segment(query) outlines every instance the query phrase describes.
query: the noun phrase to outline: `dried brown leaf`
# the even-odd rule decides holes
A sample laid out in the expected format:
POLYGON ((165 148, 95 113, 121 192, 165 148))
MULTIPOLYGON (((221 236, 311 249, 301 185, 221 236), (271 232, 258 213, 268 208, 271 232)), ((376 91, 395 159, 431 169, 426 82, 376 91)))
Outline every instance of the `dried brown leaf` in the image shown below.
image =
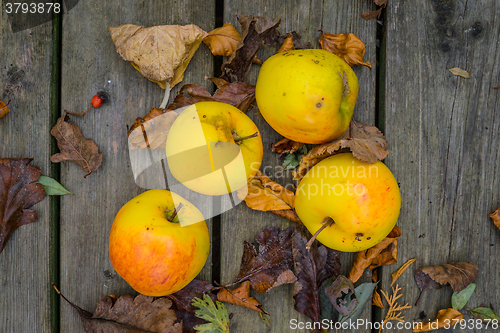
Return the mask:
POLYGON ((266 17, 238 15, 238 20, 242 28, 242 36, 237 45, 236 49, 228 60, 222 66, 222 74, 221 78, 229 82, 242 81, 249 71, 253 60, 261 46, 262 42, 266 42, 266 39, 270 38, 274 39, 277 33, 276 29, 280 23, 280 19, 275 19, 266 17))
POLYGON ((389 0, 373 0, 374 3, 378 6, 386 7, 387 1, 389 0))
POLYGON ((493 222, 498 229, 500 230, 500 208, 493 212, 495 213, 490 214, 490 218, 492 218, 493 222))
POLYGON ((415 270, 414 276, 418 286, 421 291, 432 289, 439 289, 431 282, 434 282, 442 286, 450 284, 454 292, 460 292, 476 279, 478 272, 478 266, 471 262, 460 262, 454 265, 446 264, 426 267, 415 270))
POLYGON ((353 312, 354 308, 359 304, 356 298, 350 300, 349 304, 350 305, 346 306, 348 301, 344 299, 345 295, 350 293, 355 294, 355 289, 353 283, 343 275, 339 275, 333 282, 331 286, 325 288, 325 293, 335 309, 343 316, 347 316, 348 314, 353 312))
POLYGON ((15 159, 11 158, 0 158, 0 253, 3 251, 10 237, 18 227, 37 221, 38 215, 36 211, 27 209, 44 199, 45 191, 42 184, 35 183, 39 178, 41 174, 40 167, 28 164, 33 160, 29 158, 15 159))
POLYGON ((93 172, 97 170, 101 164, 103 159, 103 154, 99 153, 99 149, 93 139, 87 139, 82 135, 80 127, 73 123, 68 123, 69 117, 67 115, 58 119, 57 124, 51 129, 51 134, 56 138, 60 152, 50 157, 51 162, 56 163, 68 160, 73 162, 87 173, 84 177, 85 178, 93 172))
POLYGON ((231 23, 226 23, 221 27, 217 28, 208 33, 208 35, 202 40, 210 49, 213 55, 218 56, 231 56, 234 51, 235 50, 239 40, 241 39, 241 36, 231 23))
POLYGON ((245 307, 252 310, 259 312, 263 314, 267 314, 267 312, 262 309, 262 305, 259 303, 255 297, 250 297, 250 281, 244 281, 238 288, 232 289, 222 288, 217 295, 219 301, 233 304, 245 307))
POLYGON ((456 67, 450 69, 448 68, 447 68, 453 75, 462 77, 467 79, 472 78, 468 72, 460 68, 456 67))
POLYGON ((409 266, 417 260, 415 257, 414 259, 410 259, 405 263, 396 271, 393 273, 392 274, 392 278, 391 287, 396 281, 409 266))
POLYGON ((288 33, 286 38, 277 52, 278 53, 284 52, 286 51, 295 50, 295 47, 292 33, 288 33))
POLYGON ((353 119, 347 131, 339 138, 331 142, 318 145, 311 149, 307 154, 302 157, 294 174, 294 180, 299 180, 303 178, 309 169, 327 157, 340 153, 344 149, 348 148, 358 160, 372 164, 387 157, 389 153, 387 140, 377 127, 366 125, 353 119))
POLYGON ((322 49, 330 52, 340 57, 350 66, 359 65, 365 66, 371 69, 372 68, 371 64, 367 62, 363 62, 363 58, 365 53, 365 45, 362 40, 352 33, 338 34, 322 33, 319 40, 322 49))
POLYGON ((172 303, 169 299, 164 297, 158 298, 141 295, 135 297, 131 295, 125 294, 118 298, 114 296, 106 296, 98 303, 94 314, 82 309, 68 300, 56 289, 56 290, 72 307, 76 309, 81 319, 85 332, 90 333, 104 332, 109 333, 179 333, 183 332, 182 323, 175 323, 176 317, 175 312, 171 309, 172 303))
POLYGON ((130 129, 127 129, 128 138, 128 142, 131 149, 142 149, 148 147, 151 149, 165 149, 165 143, 170 129, 179 114, 173 110, 154 108, 153 107, 147 115, 142 118, 138 116, 130 129))
POLYGON ((156 26, 148 28, 131 24, 127 24, 116 27, 110 27, 111 36, 117 51, 124 60, 128 61, 148 79, 159 84, 165 90, 167 82, 172 88, 183 79, 184 72, 203 39, 208 34, 197 26, 192 24, 183 26, 175 25, 170 25, 156 26))
POLYGON ((373 293, 372 301, 372 305, 376 306, 383 309, 386 307, 383 304, 382 298, 381 297, 377 290, 377 288, 376 287, 373 293))
POLYGON ((296 228, 293 235, 292 241, 294 265, 297 278, 294 289, 295 310, 309 317, 315 322, 320 322, 320 301, 319 290, 323 283, 329 278, 336 277, 340 274, 341 266, 339 252, 323 246, 317 246, 318 242, 314 242, 308 251, 306 245, 310 236, 303 229, 296 228))
POLYGON ((390 264, 396 262, 393 253, 398 250, 395 244, 397 238, 401 236, 401 229, 396 225, 386 238, 376 245, 366 250, 357 253, 356 258, 350 271, 348 277, 354 284, 360 278, 367 267, 373 269, 377 267, 390 264), (383 260, 378 259, 382 255, 383 260), (383 253, 390 253, 387 255, 383 253))
POLYGON ((416 327, 412 332, 423 332, 430 331, 438 329, 452 326, 459 323, 463 320, 463 314, 456 310, 452 308, 444 309, 439 311, 435 320, 431 322, 423 323, 422 328, 416 327))
POLYGON ((10 112, 9 108, 8 107, 8 103, 9 105, 10 101, 6 104, 2 101, 0 101, 0 118, 2 118, 10 112))
POLYGON ((289 228, 282 231, 278 228, 269 227, 259 232, 255 239, 259 245, 259 253, 253 244, 245 241, 240 272, 236 280, 233 284, 239 283, 247 280, 250 281, 252 288, 259 293, 264 293, 282 284, 292 283, 296 281, 296 277, 291 270, 293 263, 291 240, 293 229, 289 228))
POLYGON ((287 138, 283 138, 271 146, 271 151, 277 153, 282 154, 289 153, 287 154, 293 153, 302 147, 305 144, 299 142, 293 141, 287 138))
POLYGON ((361 16, 364 20, 371 20, 377 18, 379 18, 381 14, 383 8, 382 7, 374 11, 366 12, 362 13, 361 16))

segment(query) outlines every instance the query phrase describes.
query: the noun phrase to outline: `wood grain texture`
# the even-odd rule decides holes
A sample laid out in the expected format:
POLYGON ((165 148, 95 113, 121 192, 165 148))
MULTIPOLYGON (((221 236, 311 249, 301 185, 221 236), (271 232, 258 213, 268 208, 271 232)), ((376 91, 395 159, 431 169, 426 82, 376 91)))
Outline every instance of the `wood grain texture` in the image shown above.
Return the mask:
MULTIPOLYGON (((7 15, 2 8, 0 15, 0 57, 2 61, 0 68, 0 100, 7 102, 11 100, 9 107, 10 113, 0 120, 0 157, 22 158, 27 157, 34 158, 32 164, 40 167, 43 175, 50 175, 50 98, 52 26, 51 22, 13 34, 7 15)), ((50 217, 49 200, 46 196, 43 201, 32 207, 38 212, 38 221, 21 227, 13 234, 4 250, 0 255, 0 288, 2 292, 0 299, 0 332, 49 332, 51 315, 50 302, 50 287, 49 247, 50 217)))
MULTIPOLYGON (((497 309, 500 292, 497 287, 500 276, 500 234, 487 216, 499 206, 500 172, 499 135, 500 120, 498 113, 500 94, 492 88, 498 86, 500 57, 500 7, 498 3, 487 1, 435 1, 406 3, 390 2, 387 10, 385 58, 381 60, 386 66, 384 111, 385 115, 385 130, 390 146, 390 156, 386 161, 400 184, 402 199, 402 207, 399 222, 403 234, 400 239, 398 265, 415 256, 419 260, 398 281, 405 295, 400 302, 414 304, 418 295, 418 289, 414 281, 412 271, 419 267, 464 261, 474 261, 479 267, 476 290, 466 308, 492 303, 497 309), (469 71, 472 80, 454 76, 446 68, 459 67, 469 71)), ((451 306, 451 287, 424 292, 417 306, 405 312, 405 317, 412 321, 422 310, 432 320, 440 309, 451 306)), ((391 274, 396 268, 384 270, 384 283, 381 287, 387 289, 391 274)))
MULTIPOLYGON (((332 33, 354 33, 366 43, 365 61, 369 61, 375 68, 376 50, 376 22, 361 20, 361 13, 372 9, 371 4, 367 1, 263 1, 243 2, 225 1, 224 14, 224 22, 230 22, 239 29, 236 15, 241 14, 281 18, 281 23, 278 29, 282 34, 295 30, 301 35, 303 42, 311 42, 312 46, 319 48, 318 39, 321 33, 317 30, 332 33)), ((254 242, 255 235, 267 226, 276 226, 283 229, 294 225, 294 223, 269 213, 254 211, 248 208, 244 202, 237 207, 223 214, 221 221, 221 283, 229 283, 238 276, 243 250, 243 240, 254 242)), ((310 320, 294 310, 293 285, 285 285, 276 288, 263 295, 254 293, 255 296, 271 314, 271 332, 290 332, 290 320, 295 319, 305 323, 310 320)), ((257 125, 262 134, 264 149, 263 163, 261 169, 265 174, 283 185, 292 183, 290 171, 283 177, 277 177, 281 164, 278 160, 278 155, 270 152, 269 147, 282 137, 272 129, 258 113, 257 108, 246 112, 257 125)), ((359 96, 354 115, 357 119, 372 125, 375 121, 375 69, 371 70, 365 67, 354 67, 360 83, 359 96)), ((259 320, 258 314, 249 310, 228 305, 228 310, 234 314, 234 318, 231 322, 231 332, 248 332, 250 327, 252 332, 267 332, 267 326, 259 320)), ((266 59, 277 51, 280 46, 266 46, 259 51, 259 58, 266 59)), ((343 273, 347 274, 353 259, 353 254, 342 254, 343 273)), ((245 82, 255 84, 258 72, 258 66, 254 65, 250 73, 245 82)), ((361 318, 369 319, 371 314, 371 307, 367 306, 361 318)))
MULTIPOLYGON (((91 97, 101 90, 108 93, 110 101, 99 109, 90 111, 85 117, 71 117, 80 126, 85 137, 94 139, 104 155, 103 165, 94 173, 83 180, 83 172, 71 163, 61 164, 61 179, 76 195, 63 198, 61 205, 61 290, 84 308, 93 311, 100 298, 109 294, 119 295, 133 290, 114 271, 108 257, 108 236, 115 215, 122 205, 144 190, 134 184, 127 146, 126 125, 131 125, 137 116, 144 116, 152 107, 158 107, 163 97, 163 90, 156 84, 147 80, 127 62, 117 54, 107 27, 130 23, 147 26, 171 24, 196 24, 208 32, 213 28, 215 10, 211 3, 201 6, 195 1, 92 1, 82 1, 65 16, 63 21, 62 108, 75 112, 82 112, 89 107, 91 97)), ((202 44, 188 67, 183 83, 194 83, 204 85, 204 77, 212 75, 213 67, 210 51, 202 44)), ((61 332, 82 332, 81 323, 75 311, 65 304, 61 304, 61 332)), ((200 278, 209 279, 211 275, 209 261, 200 278)), ((171 93, 176 94, 182 83, 171 93)))

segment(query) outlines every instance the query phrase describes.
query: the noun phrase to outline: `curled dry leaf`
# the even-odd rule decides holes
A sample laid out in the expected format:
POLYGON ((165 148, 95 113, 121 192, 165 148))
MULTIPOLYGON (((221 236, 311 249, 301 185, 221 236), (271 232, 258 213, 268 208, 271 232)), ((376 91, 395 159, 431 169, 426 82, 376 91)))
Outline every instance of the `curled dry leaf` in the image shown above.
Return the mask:
POLYGON ((282 231, 278 228, 269 227, 259 232, 255 239, 259 245, 259 253, 253 244, 245 241, 240 272, 236 280, 233 284, 239 283, 247 280, 250 281, 252 288, 259 293, 264 293, 282 284, 292 283, 296 281, 296 277, 291 270, 293 263, 291 240, 293 229, 289 228, 282 231))
POLYGON ((383 8, 382 7, 374 11, 366 12, 362 13, 361 16, 364 20, 370 20, 372 19, 379 18, 381 14, 383 8))
POLYGON ((376 287, 373 293, 372 304, 372 305, 376 306, 383 309, 386 307, 383 304, 382 298, 381 297, 377 290, 377 288, 376 287))
POLYGON ((322 49, 330 52, 342 58, 349 66, 362 65, 371 69, 372 68, 371 64, 367 62, 363 62, 363 58, 365 53, 365 45, 362 40, 352 33, 338 34, 322 33, 319 40, 322 49))
POLYGON ((8 106, 10 102, 10 101, 6 104, 2 101, 0 101, 0 118, 2 118, 10 112, 8 106))
POLYGON ((165 90, 167 82, 172 88, 183 79, 184 72, 203 39, 207 34, 204 30, 193 24, 184 26, 174 25, 170 25, 156 26, 148 28, 131 24, 127 24, 116 27, 110 27, 111 36, 117 51, 124 60, 128 61, 148 79, 159 84, 165 90))
POLYGON ((56 163, 68 160, 73 162, 87 173, 84 177, 85 178, 93 172, 97 170, 101 164, 103 159, 103 154, 99 153, 99 149, 94 140, 85 138, 82 134, 79 126, 73 123, 69 123, 69 116, 66 115, 58 119, 57 124, 51 129, 51 134, 56 138, 60 152, 50 157, 51 162, 56 163))
POLYGON ((354 298, 355 290, 353 283, 343 275, 339 275, 331 285, 325 289, 325 293, 329 299, 335 309, 343 316, 347 315, 357 306, 358 302, 356 298, 345 300, 346 295, 351 294, 354 298))
POLYGON ((231 23, 226 23, 221 27, 217 28, 208 33, 208 35, 202 40, 210 49, 213 55, 218 56, 231 56, 237 46, 238 42, 241 38, 241 36, 231 23))
POLYGON ((271 146, 271 151, 280 154, 286 154, 286 153, 290 154, 295 152, 303 146, 305 144, 299 142, 293 141, 287 138, 283 138, 271 146))
POLYGON ((36 211, 27 209, 44 199, 45 191, 42 184, 35 183, 39 178, 41 174, 40 167, 28 164, 33 160, 29 158, 15 159, 5 158, 0 158, 0 253, 3 251, 10 237, 18 227, 37 221, 38 215, 36 211))
POLYGON ((156 149, 160 148, 165 149, 165 143, 170 129, 179 114, 172 110, 153 108, 146 116, 137 118, 131 128, 127 128, 128 142, 131 149, 143 149, 147 147, 151 149, 156 149))
POLYGON ((277 52, 278 53, 284 52, 286 51, 295 50, 294 40, 293 37, 292 33, 288 33, 286 38, 277 52))
POLYGON ((217 295, 219 301, 233 304, 245 307, 263 314, 269 314, 264 310, 262 309, 262 305, 259 303, 255 297, 250 297, 250 281, 244 281, 238 288, 232 289, 222 288, 217 295))
POLYGON ((424 291, 430 289, 439 289, 442 286, 450 284, 454 292, 460 292, 476 279, 478 272, 478 266, 471 262, 460 262, 454 265, 448 264, 426 267, 415 270, 414 275, 417 284, 421 291, 424 291), (434 283, 440 284, 439 288, 434 283))
POLYGON ((490 214, 490 219, 491 217, 495 225, 499 230, 500 228, 500 208, 493 212, 495 213, 490 214))
POLYGON ((261 46, 267 39, 274 39, 278 34, 276 30, 280 23, 280 19, 275 19, 266 17, 238 15, 238 20, 242 28, 242 38, 239 40, 235 50, 227 62, 222 65, 222 74, 221 78, 229 82, 242 81, 249 71, 253 60, 261 46))
POLYGON ((294 174, 294 180, 299 180, 303 178, 309 169, 324 159, 338 153, 347 148, 351 151, 354 157, 361 161, 372 164, 387 157, 389 153, 387 140, 377 127, 373 126, 369 126, 352 119, 351 123, 348 129, 340 138, 328 143, 318 145, 311 149, 307 154, 302 157, 294 174))
POLYGON ((401 229, 396 225, 386 238, 376 245, 366 250, 357 253, 356 258, 349 273, 348 277, 354 284, 360 278, 367 267, 373 269, 377 267, 394 263, 397 261, 395 257, 397 254, 397 238, 401 236, 401 229))
POLYGON ((423 323, 422 327, 417 326, 417 327, 413 329, 413 332, 425 332, 447 327, 456 323, 460 323, 463 319, 463 315, 458 311, 452 308, 444 309, 439 311, 435 320, 430 322, 423 323))
POLYGON ((258 170, 256 174, 248 184, 248 194, 244 199, 248 207, 249 207, 255 210, 268 211, 279 216, 285 217, 293 221, 303 225, 295 212, 294 205, 295 197, 295 193, 287 189, 281 185, 273 181, 258 170))
POLYGON ((392 278, 391 287, 396 281, 409 266, 417 260, 415 257, 414 259, 410 259, 405 263, 396 271, 393 273, 392 274, 392 278))
POLYGON ((309 317, 315 322, 320 321, 321 310, 320 305, 320 297, 319 292, 320 288, 327 279, 337 277, 340 273, 341 268, 340 257, 338 252, 322 245, 318 247, 316 241, 308 251, 307 246, 309 235, 302 229, 296 228, 293 234, 292 241, 294 266, 297 280, 294 287, 295 310, 309 317))
POLYGON ((114 296, 106 296, 98 303, 94 314, 82 309, 68 300, 55 288, 59 295, 77 310, 82 322, 85 332, 90 333, 98 332, 115 333, 131 332, 138 333, 152 333, 156 332, 161 333, 179 333, 183 332, 182 323, 174 323, 176 319, 175 312, 169 308, 173 305, 168 298, 158 298, 139 295, 135 297, 131 295, 125 294, 118 298, 114 296))
POLYGON ((462 77, 467 79, 472 78, 468 72, 460 68, 456 67, 450 69, 448 68, 447 68, 453 75, 462 77))

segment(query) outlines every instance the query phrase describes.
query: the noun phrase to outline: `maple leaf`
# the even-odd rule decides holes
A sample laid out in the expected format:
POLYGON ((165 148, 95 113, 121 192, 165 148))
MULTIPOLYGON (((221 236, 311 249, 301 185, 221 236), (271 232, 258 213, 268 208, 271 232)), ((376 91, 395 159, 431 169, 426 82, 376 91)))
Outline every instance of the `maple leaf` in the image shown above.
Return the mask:
POLYGON ((235 50, 229 59, 222 66, 222 74, 221 78, 229 82, 242 81, 249 71, 253 60, 261 46, 268 38, 274 39, 278 34, 276 30, 280 23, 281 19, 274 19, 266 17, 240 15, 237 19, 242 27, 242 38, 239 40, 235 50))
POLYGON ((2 118, 7 115, 10 111, 8 107, 8 106, 10 103, 10 101, 6 102, 8 103, 6 104, 2 101, 0 101, 0 118, 2 118))
POLYGON ((33 160, 29 158, 15 159, 11 158, 0 158, 0 253, 3 251, 10 237, 18 227, 37 221, 38 215, 36 211, 27 209, 44 199, 45 191, 42 184, 35 183, 39 178, 41 174, 40 167, 28 164, 33 160))
POLYGON ((294 205, 295 197, 295 193, 276 183, 259 171, 255 175, 248 184, 248 193, 244 199, 248 207, 249 207, 255 210, 265 211, 269 211, 274 214, 285 217, 293 221, 303 225, 295 212, 294 205))
POLYGON ((82 309, 70 301, 53 285, 58 294, 74 308, 76 309, 81 319, 85 332, 90 333, 98 332, 117 333, 179 333, 183 332, 181 323, 174 323, 176 319, 175 312, 169 308, 173 305, 170 300, 164 297, 158 298, 142 295, 135 296, 125 294, 118 298, 114 296, 106 296, 98 303, 94 314, 82 309))
POLYGON ((500 208, 496 210, 496 211, 491 214, 490 213, 490 217, 493 221, 495 226, 500 230, 500 208))
POLYGON ((202 40, 210 49, 213 55, 218 56, 231 56, 236 48, 241 36, 231 23, 226 23, 221 27, 217 28, 208 33, 208 35, 202 40))
POLYGON ((294 173, 294 180, 299 180, 303 178, 309 169, 324 159, 328 157, 344 151, 347 147, 351 151, 354 157, 361 161, 372 164, 388 156, 388 144, 386 139, 379 129, 374 126, 369 126, 352 119, 350 126, 344 134, 339 138, 331 142, 317 145, 301 158, 297 169, 294 173))
POLYGON ((127 24, 116 27, 110 27, 111 36, 117 51, 123 59, 130 62, 144 76, 150 80, 157 83, 165 90, 168 82, 170 89, 183 80, 184 73, 190 61, 207 33, 197 26, 192 24, 183 26, 175 25, 168 25, 156 26, 148 28, 131 24, 127 24))
POLYGON ((371 69, 372 68, 371 64, 367 62, 363 62, 363 58, 365 53, 365 45, 362 40, 355 35, 351 33, 338 34, 322 33, 319 40, 322 49, 330 52, 342 58, 349 66, 362 65, 371 69))
POLYGON ((338 252, 322 245, 318 247, 316 241, 309 250, 307 248, 308 238, 303 230, 296 228, 293 234, 292 242, 294 266, 297 279, 295 283, 294 290, 295 310, 309 317, 315 322, 320 321, 321 312, 319 291, 324 282, 330 278, 338 276, 341 268, 340 258, 338 252))
POLYGON ((273 227, 269 227, 259 232, 255 239, 259 246, 259 253, 253 244, 245 241, 244 244, 244 252, 242 258, 240 272, 236 280, 230 285, 233 285, 247 280, 250 281, 252 288, 259 293, 264 293, 279 285, 296 282, 296 278, 291 270, 293 263, 291 240, 293 229, 289 228, 282 231, 278 228, 273 227))
POLYGON ((476 279, 478 272, 478 266, 471 262, 460 262, 454 265, 446 264, 435 266, 426 267, 415 270, 414 275, 417 284, 421 292, 430 289, 438 289, 445 285, 450 285, 454 292, 460 292, 476 279))
POLYGON ((88 173, 83 177, 85 178, 98 169, 102 162, 103 154, 99 153, 99 149, 93 139, 85 139, 79 126, 73 123, 68 123, 69 117, 66 115, 58 119, 56 125, 52 128, 51 133, 56 139, 61 152, 50 157, 51 162, 57 163, 68 160, 71 161, 88 173))
POLYGON ((208 323, 196 326, 195 328, 198 332, 215 333, 219 332, 222 333, 229 333, 229 316, 226 308, 222 302, 216 301, 216 305, 208 295, 203 295, 203 299, 193 298, 192 305, 199 308, 199 310, 196 310, 196 315, 201 318, 207 321, 208 323))
POLYGON ((425 323, 420 327, 418 326, 412 330, 415 332, 423 332, 430 331, 442 328, 449 328, 450 325, 454 325, 456 323, 460 323, 463 319, 463 315, 458 311, 452 308, 444 309, 439 311, 435 320, 431 322, 425 323))
POLYGON ((238 288, 232 289, 223 288, 218 292, 217 297, 219 301, 233 304, 245 307, 263 314, 269 314, 264 310, 262 309, 262 305, 259 303, 255 297, 250 297, 250 285, 251 285, 249 281, 244 281, 238 288))
POLYGON ((381 266, 391 264, 396 262, 397 254, 397 238, 401 236, 401 231, 399 227, 395 226, 388 236, 379 243, 368 249, 363 251, 357 252, 355 260, 348 276, 350 280, 354 283, 360 278, 367 267, 371 269, 381 266))

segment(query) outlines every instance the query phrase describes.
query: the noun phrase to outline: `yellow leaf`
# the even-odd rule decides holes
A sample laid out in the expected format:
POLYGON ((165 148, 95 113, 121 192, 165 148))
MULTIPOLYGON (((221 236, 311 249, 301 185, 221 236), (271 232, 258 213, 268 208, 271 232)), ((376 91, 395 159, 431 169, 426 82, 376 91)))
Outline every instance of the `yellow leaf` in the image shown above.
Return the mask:
POLYGON ((184 72, 202 40, 208 34, 196 25, 188 25, 184 26, 174 25, 155 26, 148 28, 131 24, 127 24, 116 27, 110 27, 111 36, 117 51, 125 61, 129 61, 145 77, 152 81, 158 83, 164 90, 169 83, 171 89, 173 87, 183 79, 184 72))
POLYGON ((396 271, 393 273, 392 274, 392 280, 391 287, 401 275, 411 264, 417 260, 416 258, 408 260, 405 264, 404 264, 396 271))
POLYGON ((338 34, 322 33, 319 42, 322 49, 330 52, 340 57, 350 66, 359 65, 365 66, 371 69, 372 68, 371 64, 367 62, 363 62, 363 58, 365 53, 365 45, 362 40, 352 33, 338 34))
POLYGON ((2 101, 0 101, 0 118, 1 118, 8 114, 10 111, 8 107, 8 105, 10 102, 10 101, 6 104, 2 101))
POLYGON ((218 56, 231 56, 234 51, 235 50, 239 40, 241 39, 241 36, 231 23, 225 23, 222 27, 214 29, 213 31, 209 32, 207 36, 202 40, 210 49, 213 55, 218 56))
POLYGON ((449 327, 459 323, 463 319, 463 315, 458 311, 452 308, 444 309, 439 311, 437 315, 436 320, 427 323, 423 323, 422 327, 416 327, 412 332, 423 332, 435 330, 442 328, 446 326, 449 327))
POLYGON ((467 79, 470 78, 472 78, 468 72, 460 68, 456 67, 450 69, 448 68, 447 68, 453 75, 460 76, 467 79))

